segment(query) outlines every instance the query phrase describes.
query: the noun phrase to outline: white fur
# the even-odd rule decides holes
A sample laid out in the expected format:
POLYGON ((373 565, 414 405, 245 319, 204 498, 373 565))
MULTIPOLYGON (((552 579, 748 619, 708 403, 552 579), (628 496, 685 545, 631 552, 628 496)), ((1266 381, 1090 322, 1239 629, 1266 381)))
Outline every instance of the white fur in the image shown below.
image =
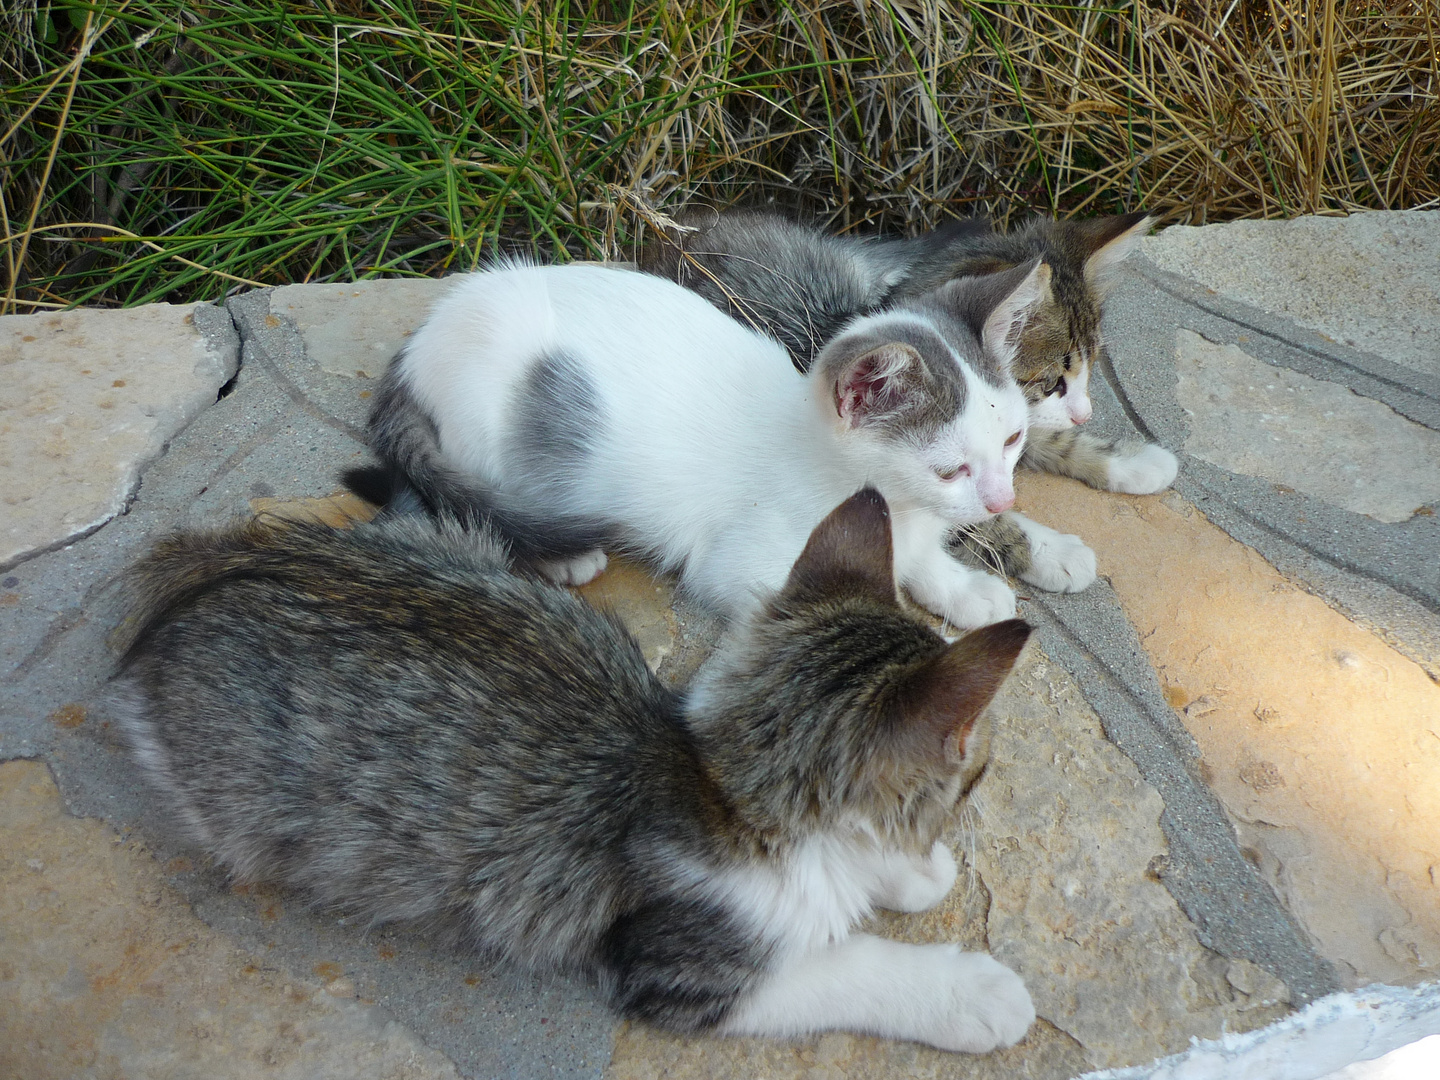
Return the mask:
POLYGON ((917 912, 929 910, 939 904, 949 893, 958 875, 958 865, 950 848, 937 840, 928 856, 920 857, 902 852, 880 851, 881 864, 877 869, 877 881, 871 898, 877 907, 900 912, 917 912))
POLYGON ((1172 484, 1178 472, 1178 460, 1172 452, 1156 444, 1146 444, 1125 457, 1111 457, 1108 467, 1108 488, 1112 491, 1136 494, 1150 494, 1163 490, 1172 484))
POLYGON ((562 559, 541 561, 537 567, 548 579, 557 584, 573 586, 580 586, 588 583, 604 571, 608 564, 608 556, 601 550, 597 549, 569 559, 562 559))
POLYGON ((1085 358, 1078 358, 1073 361, 1071 370, 1065 373, 1066 392, 1047 395, 1030 406, 1028 419, 1030 428, 1055 430, 1067 429, 1073 425, 1087 422, 1092 417, 1093 407, 1088 391, 1088 384, 1092 368, 1091 362, 1085 358))
POLYGON ((721 1028, 724 1033, 786 1036, 836 1028, 924 1042, 942 1049, 981 1053, 1018 1042, 1034 1019, 1033 1007, 1023 983, 1013 972, 984 954, 965 953, 950 945, 907 945, 849 931, 877 905, 905 911, 922 911, 937 905, 951 889, 957 872, 954 856, 944 844, 936 842, 928 856, 919 857, 886 847, 863 822, 847 835, 819 834, 777 862, 716 873, 692 867, 688 884, 746 921, 774 948, 775 962, 753 991, 738 1002, 721 1028))
POLYGON ((845 1029, 922 1042, 946 1050, 982 1053, 1019 1042, 1036 1016, 1021 978, 986 954, 963 952, 955 945, 910 945, 861 934, 782 962, 751 995, 739 1002, 721 1027, 726 1033, 787 1036, 828 1029, 845 1029))
POLYGON ((1094 581, 1097 571, 1095 553, 1076 535, 1064 534, 1030 519, 1019 513, 1012 513, 1011 520, 1021 528, 1029 542, 1032 565, 1022 576, 1024 580, 1048 591, 1059 592, 1077 592, 1083 590, 1094 581))
POLYGON ((699 599, 732 616, 753 608, 758 598, 782 585, 815 524, 867 482, 880 490, 893 512, 897 580, 931 610, 963 627, 1007 616, 1015 607, 995 596, 1004 584, 961 567, 942 546, 951 525, 982 520, 1005 491, 1024 440, 1006 449, 1005 439, 1025 425, 1025 400, 1015 385, 997 389, 960 363, 967 387, 966 409, 925 446, 886 438, 837 414, 833 390, 822 378, 797 375, 780 345, 742 326, 687 289, 654 277, 595 266, 511 267, 463 276, 409 343, 398 363, 413 395, 436 421, 444 454, 452 463, 503 489, 524 493, 507 450, 513 443, 513 395, 529 367, 546 353, 565 353, 594 383, 602 419, 590 454, 558 492, 568 512, 617 526, 628 545, 649 554, 665 567, 682 570, 683 582, 699 599), (943 482, 935 470, 962 461, 972 465, 971 475, 943 482))

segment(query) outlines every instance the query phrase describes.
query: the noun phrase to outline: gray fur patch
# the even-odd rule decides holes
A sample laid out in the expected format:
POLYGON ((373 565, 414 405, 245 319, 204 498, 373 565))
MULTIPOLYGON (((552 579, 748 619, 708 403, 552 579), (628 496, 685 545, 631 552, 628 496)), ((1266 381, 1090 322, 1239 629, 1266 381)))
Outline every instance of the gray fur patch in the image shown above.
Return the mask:
POLYGON ((951 348, 940 334, 920 320, 899 311, 879 324, 838 336, 816 358, 822 375, 834 384, 848 365, 866 353, 892 343, 906 344, 919 354, 921 363, 897 378, 897 405, 870 420, 878 429, 895 438, 926 439, 963 412, 967 398, 967 387, 951 348))
POLYGON ((594 383, 578 362, 564 352, 546 354, 529 369, 515 392, 514 462, 525 475, 546 482, 565 483, 589 456, 595 444, 598 430, 603 421, 600 399, 594 383))
MULTIPOLYGON (((517 557, 531 561, 562 558, 594 550, 605 539, 595 523, 555 520, 556 511, 538 503, 527 492, 544 492, 545 484, 529 484, 525 499, 493 489, 482 478, 452 466, 442 451, 437 422, 415 397, 404 376, 404 353, 394 359, 379 383, 369 422, 369 433, 373 449, 393 475, 392 488, 406 510, 419 500, 434 517, 451 519, 471 527, 492 526, 502 534, 517 557)), ((563 454, 580 436, 567 429, 580 420, 573 409, 562 417, 562 436, 556 440, 546 437, 542 413, 527 414, 525 419, 543 421, 527 456, 534 459, 545 442, 541 459, 563 454)), ((535 410, 541 409, 547 395, 560 394, 562 387, 543 374, 531 395, 535 410)))
POLYGON ((973 562, 983 567, 1018 579, 1031 569, 1033 561, 1029 538, 1008 512, 992 518, 954 530, 948 539, 949 549, 958 556, 969 555, 961 561, 973 562))

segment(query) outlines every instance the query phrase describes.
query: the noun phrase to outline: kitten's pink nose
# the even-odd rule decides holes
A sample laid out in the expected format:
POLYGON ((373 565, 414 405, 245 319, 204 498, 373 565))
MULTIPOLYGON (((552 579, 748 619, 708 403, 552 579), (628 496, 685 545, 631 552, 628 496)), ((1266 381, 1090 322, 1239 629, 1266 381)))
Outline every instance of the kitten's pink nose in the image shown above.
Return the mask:
POLYGON ((1093 409, 1088 399, 1081 403, 1071 403, 1066 406, 1072 423, 1078 425, 1087 422, 1092 416, 1093 409))
POLYGON ((995 515, 1009 509, 1014 505, 1015 499, 1013 491, 1007 495, 999 495, 987 496, 984 501, 987 511, 995 515))

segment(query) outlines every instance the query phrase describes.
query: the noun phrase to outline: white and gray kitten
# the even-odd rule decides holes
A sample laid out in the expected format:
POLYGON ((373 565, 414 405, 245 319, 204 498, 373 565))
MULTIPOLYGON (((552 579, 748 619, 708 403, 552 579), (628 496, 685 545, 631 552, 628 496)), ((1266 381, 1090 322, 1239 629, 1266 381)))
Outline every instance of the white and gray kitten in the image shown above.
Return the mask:
POLYGON ((981 521, 1013 504, 1012 470, 1024 449, 1026 404, 1008 369, 1028 313, 1048 295, 1048 268, 1035 260, 1003 274, 958 280, 850 324, 821 351, 805 376, 796 371, 774 339, 741 325, 686 289, 653 276, 597 266, 508 266, 460 277, 388 368, 377 393, 369 431, 375 450, 433 512, 494 524, 519 555, 558 581, 579 585, 604 569, 607 550, 630 550, 679 575, 689 593, 726 616, 741 615, 782 584, 812 528, 847 494, 868 483, 883 493, 895 517, 895 575, 916 601, 957 627, 974 627, 1014 615, 1015 597, 1003 580, 963 566, 946 548, 954 526, 981 521))

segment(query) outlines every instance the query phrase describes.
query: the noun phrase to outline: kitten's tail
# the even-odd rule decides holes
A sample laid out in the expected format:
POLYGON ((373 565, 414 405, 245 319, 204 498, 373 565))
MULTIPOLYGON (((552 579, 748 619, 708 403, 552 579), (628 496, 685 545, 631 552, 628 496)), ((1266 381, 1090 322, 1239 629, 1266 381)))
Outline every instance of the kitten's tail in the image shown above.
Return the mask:
POLYGON ((456 469, 444 460, 437 424, 406 386, 398 356, 379 382, 369 424, 370 443, 383 465, 346 470, 340 478, 352 492, 383 507, 384 517, 426 513, 437 521, 453 521, 470 530, 494 529, 505 539, 516 558, 535 560, 561 558, 598 547, 602 538, 589 531, 566 527, 551 519, 508 506, 478 476, 456 469))

